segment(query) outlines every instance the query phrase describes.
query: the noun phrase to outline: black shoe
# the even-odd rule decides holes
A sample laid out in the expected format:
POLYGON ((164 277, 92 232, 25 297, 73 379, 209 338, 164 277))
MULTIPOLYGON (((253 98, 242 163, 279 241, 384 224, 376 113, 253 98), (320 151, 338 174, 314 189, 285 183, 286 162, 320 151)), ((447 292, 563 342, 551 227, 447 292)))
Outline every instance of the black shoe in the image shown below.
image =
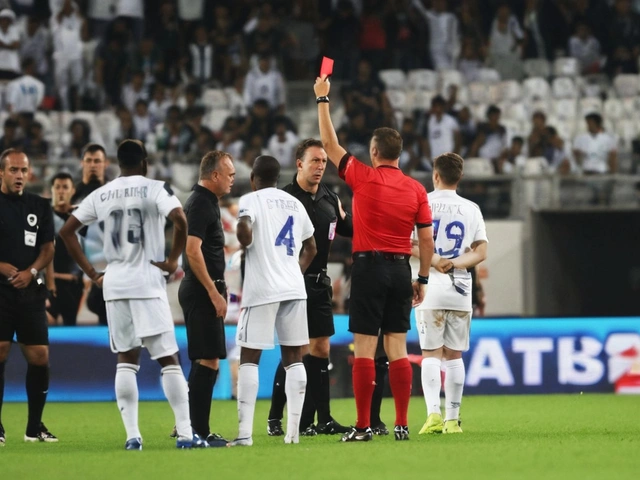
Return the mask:
POLYGON ((395 440, 399 441, 402 440, 409 440, 409 433, 408 426, 395 426, 394 430, 395 440))
POLYGON ((178 437, 177 428, 174 424, 172 431, 169 436, 171 438, 176 438, 178 437))
POLYGON ((282 424, 281 419, 269 419, 268 422, 267 428, 267 432, 269 436, 283 436, 284 432, 282 428, 282 424))
POLYGON ((365 428, 363 429, 359 429, 355 427, 352 427, 349 432, 344 434, 341 439, 342 442, 351 442, 364 441, 364 442, 372 440, 373 436, 373 433, 370 427, 365 428))
POLYGON ((1 423, 0 426, 0 447, 4 447, 5 445, 6 440, 5 437, 5 431, 1 423))
POLYGON ((313 424, 312 424, 307 427, 307 428, 300 432, 300 436, 304 436, 309 437, 318 435, 316 428, 313 424))
POLYGON ((228 443, 229 442, 220 435, 215 433, 210 433, 206 438, 206 442, 208 443, 209 447, 226 447, 228 443))
POLYGON ((389 435, 389 431, 386 426, 382 421, 381 423, 371 428, 374 435, 384 436, 385 435, 389 435))
POLYGON ((330 421, 325 424, 318 424, 316 428, 317 433, 326 435, 343 434, 348 433, 351 429, 351 427, 347 427, 340 424, 332 418, 330 421))
POLYGON ((45 442, 49 443, 58 442, 58 438, 54 436, 51 432, 49 432, 45 425, 41 423, 37 432, 33 436, 31 435, 25 434, 24 439, 25 442, 45 442))

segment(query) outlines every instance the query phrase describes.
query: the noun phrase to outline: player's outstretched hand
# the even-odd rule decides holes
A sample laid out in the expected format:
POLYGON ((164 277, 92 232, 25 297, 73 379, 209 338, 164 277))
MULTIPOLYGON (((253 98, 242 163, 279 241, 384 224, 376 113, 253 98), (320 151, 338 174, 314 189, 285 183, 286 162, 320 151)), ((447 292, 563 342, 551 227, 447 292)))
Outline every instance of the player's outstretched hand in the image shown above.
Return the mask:
POLYGON ((330 83, 329 78, 323 75, 323 77, 317 77, 315 83, 314 87, 314 91, 316 95, 316 97, 327 96, 329 95, 330 87, 330 83))
POLYGON ((170 275, 174 273, 177 269, 178 268, 178 264, 177 260, 171 261, 173 260, 168 259, 167 260, 158 262, 152 261, 150 263, 155 266, 159 268, 170 275))
POLYGON ((445 258, 441 258, 435 268, 441 273, 447 273, 450 269, 454 267, 453 262, 450 260, 445 258))
POLYGON ((417 307, 422 303, 424 299, 426 294, 426 290, 427 286, 423 284, 420 284, 417 280, 412 283, 413 292, 412 307, 417 307))
POLYGON ((209 296, 212 303, 216 311, 217 317, 225 318, 227 311, 227 304, 225 299, 217 290, 210 293, 209 296))

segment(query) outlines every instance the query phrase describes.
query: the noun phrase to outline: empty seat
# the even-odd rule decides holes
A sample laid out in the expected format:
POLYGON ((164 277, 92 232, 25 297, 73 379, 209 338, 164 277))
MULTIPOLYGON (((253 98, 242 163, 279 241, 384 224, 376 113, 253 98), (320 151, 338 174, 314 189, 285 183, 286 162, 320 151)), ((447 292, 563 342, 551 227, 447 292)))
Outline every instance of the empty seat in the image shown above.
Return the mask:
POLYGON ((205 90, 202 96, 202 101, 207 109, 229 109, 229 101, 227 96, 223 89, 219 89, 210 88, 205 90))
POLYGON ((416 90, 421 90, 436 91, 438 84, 438 76, 436 72, 428 69, 417 69, 409 71, 407 78, 407 87, 416 90))
POLYGON ((543 78, 539 77, 527 78, 523 83, 524 96, 528 99, 545 99, 549 97, 550 93, 550 87, 548 82, 543 78))
POLYGON ((561 119, 574 119, 577 117, 578 109, 578 104, 576 99, 570 98, 566 98, 555 100, 552 104, 552 108, 553 114, 557 117, 561 119))
POLYGON ((435 91, 420 90, 408 92, 406 101, 407 103, 407 110, 411 111, 414 110, 429 110, 431 107, 431 100, 435 95, 435 91))
POLYGON ((537 175, 544 174, 548 169, 548 163, 545 157, 533 157, 526 159, 523 169, 523 173, 526 175, 537 175))
POLYGON ((551 67, 549 62, 545 59, 529 59, 524 61, 523 66, 525 72, 528 77, 537 77, 548 78, 551 74, 551 67))
POLYGON ((406 99, 407 95, 404 91, 396 90, 387 90, 386 93, 387 97, 392 108, 397 111, 405 109, 406 103, 406 99))
POLYGON ((492 102, 491 101, 488 90, 487 85, 479 82, 473 82, 468 85, 470 100, 473 104, 486 103, 492 102))
POLYGON ((528 103, 528 107, 530 116, 534 113, 538 111, 542 112, 547 116, 551 110, 550 103, 548 98, 543 98, 541 99, 537 99, 533 100, 528 103))
POLYGON ((621 119, 624 115, 624 108, 622 103, 620 99, 614 98, 608 98, 604 103, 603 107, 603 111, 604 117, 613 120, 621 119))
POLYGON ((219 109, 217 110, 213 110, 206 115, 203 120, 203 124, 210 129, 215 132, 221 130, 226 120, 231 114, 230 110, 219 109))
POLYGON ((640 76, 632 74, 622 74, 615 77, 613 84, 617 92, 620 97, 632 97, 638 94, 640 89, 640 76))
POLYGON ((380 70, 379 75, 380 80, 384 83, 387 89, 394 89, 401 90, 405 89, 407 81, 405 73, 399 69, 389 69, 385 70, 380 70))
POLYGON ((477 75, 477 81, 483 83, 497 83, 501 81, 500 73, 496 70, 491 68, 479 68, 477 75))
POLYGON ((586 115, 590 113, 602 113, 603 109, 603 104, 602 100, 598 98, 594 98, 590 97, 591 98, 583 98, 579 100, 580 106, 580 113, 582 116, 586 115))
POLYGON ((197 181, 199 166, 195 165, 178 163, 176 162, 171 165, 172 183, 181 190, 188 192, 197 181))
POLYGON ((466 176, 473 177, 488 177, 494 175, 494 169, 492 163, 489 159, 482 158, 476 157, 472 157, 474 158, 469 158, 464 161, 464 172, 466 176))
POLYGON ((553 95, 556 99, 577 98, 578 94, 577 88, 575 83, 572 78, 566 77, 560 77, 554 79, 552 83, 552 89, 553 95))
POLYGON ((522 96, 522 88, 519 82, 513 80, 509 80, 500 82, 499 86, 500 94, 500 100, 505 101, 516 102, 521 100, 522 96))
POLYGON ((464 81, 463 76, 461 72, 457 70, 442 70, 438 72, 439 77, 440 91, 446 93, 450 85, 455 85, 459 86, 464 85, 464 81))
POLYGON ((502 109, 503 114, 502 117, 520 121, 525 121, 529 119, 529 116, 526 108, 523 102, 518 102, 516 103, 510 104, 506 107, 502 109))
POLYGON ((580 73, 580 68, 578 60, 576 58, 568 57, 563 57, 555 59, 553 68, 555 77, 560 77, 565 76, 572 77, 577 77, 580 73))

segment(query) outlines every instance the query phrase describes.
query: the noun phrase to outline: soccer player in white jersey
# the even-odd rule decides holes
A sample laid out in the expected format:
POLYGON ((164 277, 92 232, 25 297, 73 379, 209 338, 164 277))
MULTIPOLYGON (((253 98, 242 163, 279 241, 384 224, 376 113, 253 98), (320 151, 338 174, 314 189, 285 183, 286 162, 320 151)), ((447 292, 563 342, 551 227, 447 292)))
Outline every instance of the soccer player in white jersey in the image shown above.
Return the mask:
POLYGON ((274 333, 277 333, 286 374, 285 392, 287 397, 288 415, 285 443, 299 443, 299 426, 306 388, 306 374, 302 359, 302 348, 309 343, 306 309, 306 293, 303 275, 316 253, 313 225, 302 203, 290 194, 276 188, 281 166, 275 158, 266 155, 256 158, 251 175, 252 192, 241 197, 239 204, 237 237, 245 249, 245 269, 242 302, 242 311, 237 330, 237 342, 241 349, 238 385, 239 434, 230 446, 252 446, 253 421, 259 382, 258 365, 262 350, 274 348, 274 333))
POLYGON ((138 399, 137 374, 141 347, 147 347, 152 359, 157 360, 161 366, 163 390, 174 412, 178 437, 177 448, 206 447, 206 442, 192 433, 188 400, 188 387, 177 357, 178 350, 163 272, 170 274, 177 269, 179 257, 185 246, 187 235, 187 222, 180 203, 167 184, 146 178, 147 154, 143 144, 137 140, 125 140, 119 145, 117 154, 121 173, 120 177, 96 190, 86 197, 65 224, 60 232, 70 254, 90 279, 103 288, 112 351, 118 355, 115 385, 117 402, 127 434, 126 450, 142 450, 142 440, 138 424, 138 399), (105 233, 104 250, 107 266, 105 273, 96 271, 83 252, 75 234, 78 229, 95 222, 104 222, 105 233), (169 256, 165 261, 164 242, 164 229, 168 217, 174 224, 173 244, 169 256))
POLYGON ((459 413, 465 378, 465 369, 461 353, 469 349, 469 338, 472 309, 471 291, 472 285, 471 275, 466 269, 476 265, 486 258, 488 241, 482 213, 476 204, 459 196, 455 191, 463 173, 463 159, 455 153, 446 153, 435 158, 433 175, 434 191, 428 194, 433 219, 435 248, 427 293, 424 301, 416 310, 416 319, 423 356, 422 365, 422 383, 427 409, 428 417, 420 433, 462 433, 459 423, 459 413), (441 373, 442 362, 445 368, 445 386, 446 415, 443 423, 440 407, 441 373))

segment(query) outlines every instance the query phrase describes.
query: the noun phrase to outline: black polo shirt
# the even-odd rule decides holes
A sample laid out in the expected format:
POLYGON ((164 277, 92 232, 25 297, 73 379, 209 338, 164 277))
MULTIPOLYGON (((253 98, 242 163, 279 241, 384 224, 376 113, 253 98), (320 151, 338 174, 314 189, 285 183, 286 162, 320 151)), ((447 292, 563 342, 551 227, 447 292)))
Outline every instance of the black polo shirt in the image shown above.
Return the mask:
MULTIPOLYGON (((52 210, 47 200, 37 195, 25 192, 21 195, 6 195, 0 191, 0 262, 9 263, 21 271, 30 267, 39 255, 41 246, 54 240, 54 232, 52 210)), ((0 274, 0 284, 9 285, 7 278, 0 274)))
POLYGON ((105 184, 97 180, 93 180, 88 183, 80 182, 75 185, 75 192, 70 202, 74 205, 78 205, 85 198, 94 191, 105 184))
POLYGON ((80 270, 79 266, 78 266, 70 255, 63 240, 59 237, 59 232, 68 219, 71 215, 71 213, 63 213, 54 211, 53 212, 53 217, 55 236, 55 249, 53 261, 55 273, 74 274, 79 274, 80 270))
MULTIPOLYGON (((188 224, 188 235, 196 236, 202 240, 202 252, 209 276, 214 280, 223 279, 225 266, 224 248, 225 240, 221 219, 219 203, 217 196, 204 187, 196 184, 193 188, 193 192, 185 204, 184 209, 188 224)), ((186 278, 198 280, 191 269, 186 255, 183 255, 183 266, 186 278)))
POLYGON ((292 182, 282 189, 299 200, 304 206, 315 228, 314 235, 317 248, 317 253, 307 270, 306 274, 317 274, 326 269, 332 241, 336 233, 346 237, 353 237, 353 228, 351 215, 347 214, 344 221, 341 217, 339 209, 338 196, 325 185, 321 183, 315 195, 303 190, 299 185, 295 176, 292 182))

